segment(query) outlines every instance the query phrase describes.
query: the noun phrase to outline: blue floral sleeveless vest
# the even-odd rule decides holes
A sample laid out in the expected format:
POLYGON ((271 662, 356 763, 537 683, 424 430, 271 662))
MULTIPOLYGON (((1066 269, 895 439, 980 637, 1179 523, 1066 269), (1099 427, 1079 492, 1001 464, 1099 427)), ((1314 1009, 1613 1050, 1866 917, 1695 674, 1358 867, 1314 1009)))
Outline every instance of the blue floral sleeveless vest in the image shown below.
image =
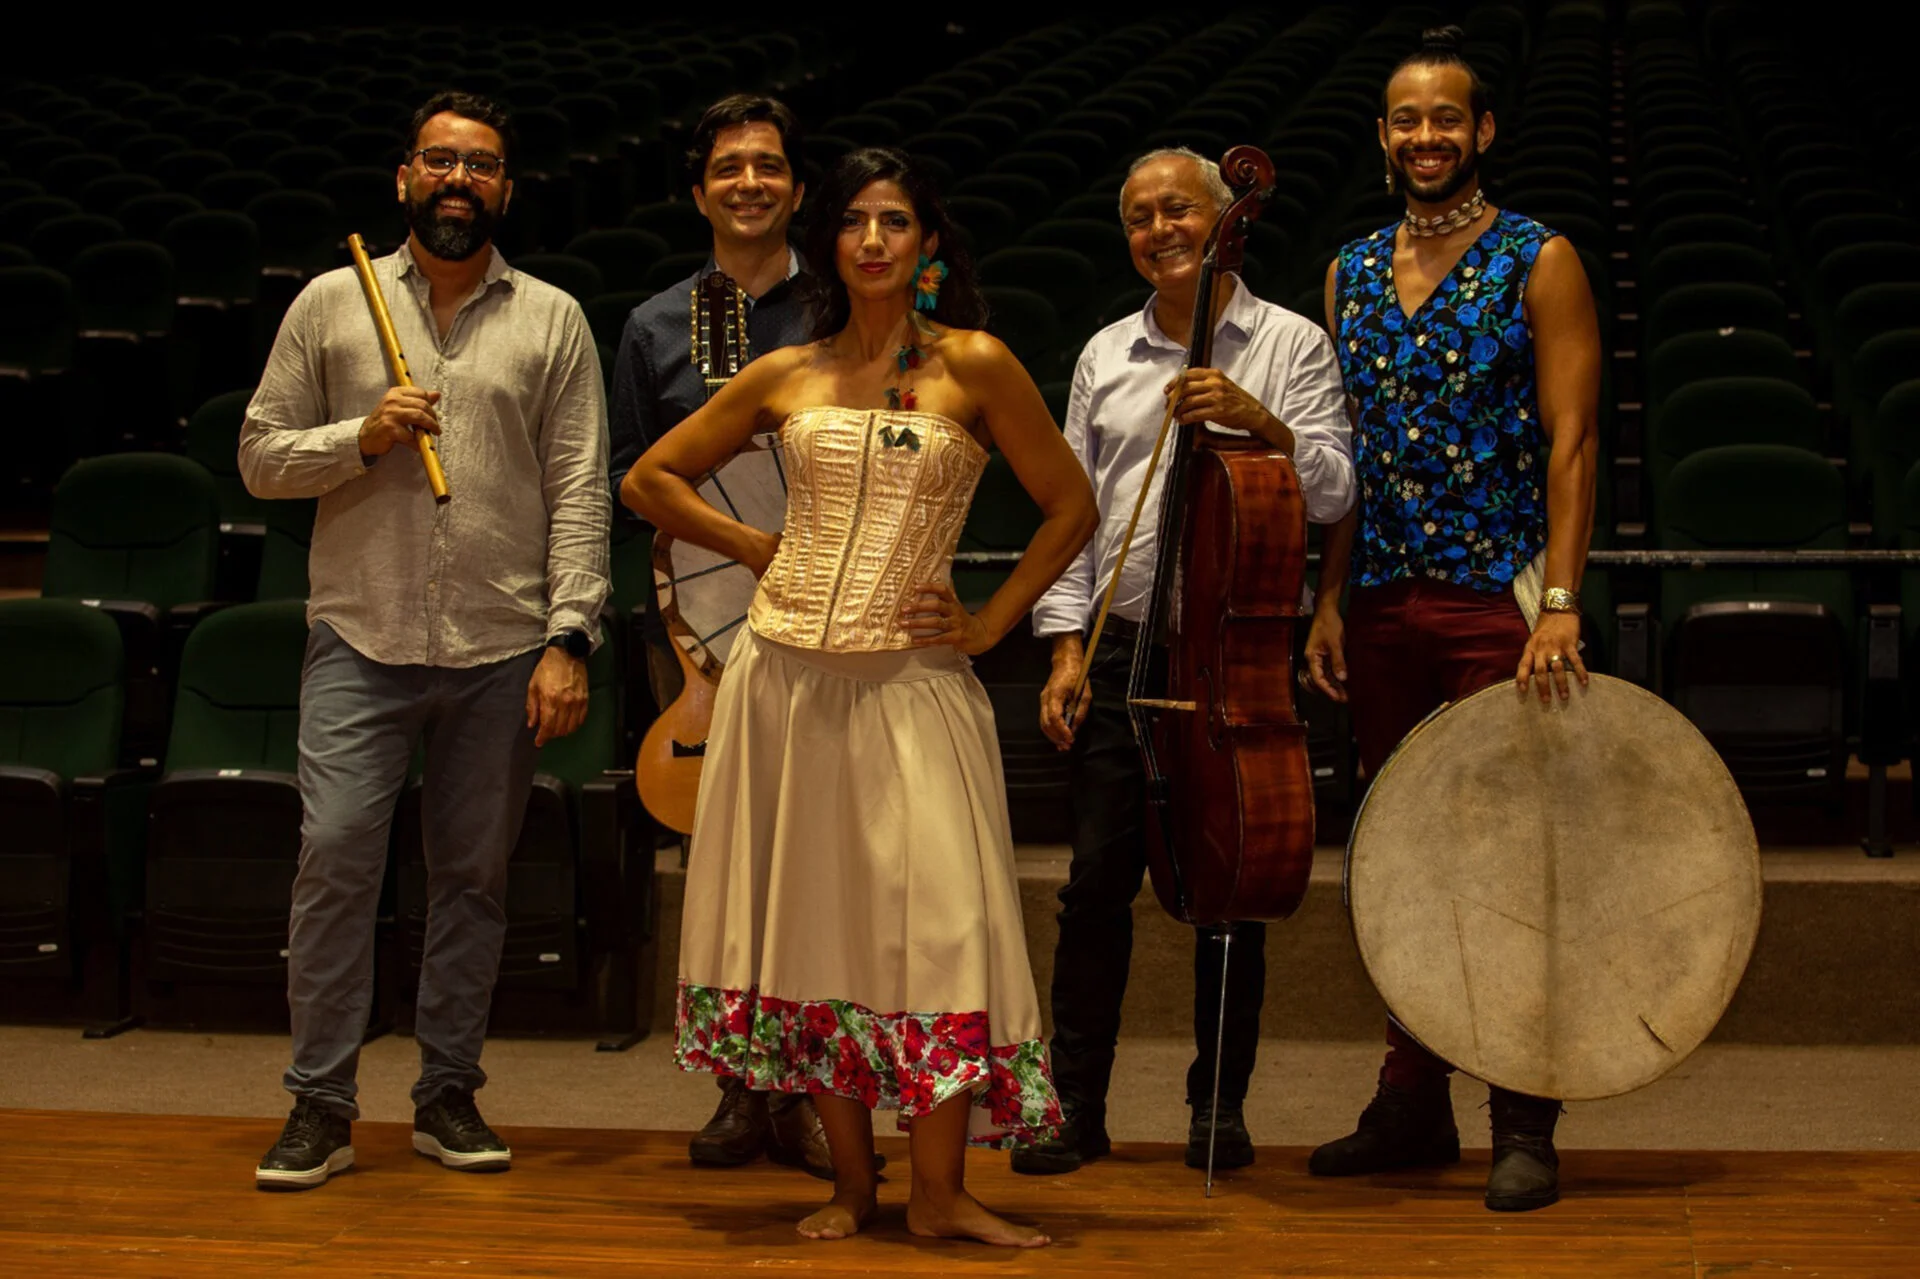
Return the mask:
POLYGON ((1539 421, 1532 336, 1522 309, 1526 284, 1538 252, 1555 233, 1522 215, 1502 210, 1413 316, 1406 316, 1392 280, 1395 224, 1340 250, 1336 282, 1337 350, 1347 391, 1360 405, 1353 448, 1360 492, 1353 583, 1375 586, 1406 577, 1428 577, 1491 592, 1503 591, 1546 543, 1545 464, 1547 442, 1539 421))

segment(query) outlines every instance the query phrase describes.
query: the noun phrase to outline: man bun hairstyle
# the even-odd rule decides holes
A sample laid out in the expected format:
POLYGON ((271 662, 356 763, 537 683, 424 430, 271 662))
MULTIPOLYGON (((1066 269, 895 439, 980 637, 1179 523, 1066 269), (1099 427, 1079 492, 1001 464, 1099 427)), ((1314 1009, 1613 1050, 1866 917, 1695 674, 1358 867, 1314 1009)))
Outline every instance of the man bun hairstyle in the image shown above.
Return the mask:
POLYGON ((770 96, 750 93, 736 93, 718 100, 706 110, 692 132, 683 160, 686 178, 690 186, 704 186, 705 172, 719 133, 728 128, 750 123, 766 122, 772 124, 780 136, 789 169, 797 179, 801 173, 804 147, 801 127, 794 113, 782 102, 770 96))
MULTIPOLYGON (((1412 66, 1451 67, 1466 71, 1470 84, 1470 111, 1476 123, 1490 108, 1489 95, 1484 82, 1461 52, 1466 32, 1456 24, 1423 29, 1418 48, 1399 63, 1388 77, 1387 86, 1404 70, 1412 66)), ((1381 114, 1383 118, 1389 113, 1388 89, 1383 87, 1381 103, 1381 114)))
POLYGON ((413 113, 406 135, 406 153, 400 161, 405 165, 419 148, 419 135, 427 123, 438 114, 449 113, 478 122, 494 130, 501 138, 502 160, 511 163, 516 143, 510 115, 504 107, 481 95, 459 90, 444 90, 433 95, 413 113))

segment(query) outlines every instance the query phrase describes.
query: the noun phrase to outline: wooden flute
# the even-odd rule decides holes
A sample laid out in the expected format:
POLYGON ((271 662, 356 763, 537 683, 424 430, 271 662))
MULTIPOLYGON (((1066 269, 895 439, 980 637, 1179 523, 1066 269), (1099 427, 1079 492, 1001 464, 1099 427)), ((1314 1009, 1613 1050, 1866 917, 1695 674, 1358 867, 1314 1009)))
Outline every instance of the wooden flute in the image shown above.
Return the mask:
MULTIPOLYGON (((369 259, 362 236, 356 233, 348 236, 347 241, 391 374, 398 386, 414 386, 386 301, 369 259)), ((438 453, 436 437, 430 431, 415 429, 413 434, 436 504, 445 504, 451 499, 446 478, 438 453)))

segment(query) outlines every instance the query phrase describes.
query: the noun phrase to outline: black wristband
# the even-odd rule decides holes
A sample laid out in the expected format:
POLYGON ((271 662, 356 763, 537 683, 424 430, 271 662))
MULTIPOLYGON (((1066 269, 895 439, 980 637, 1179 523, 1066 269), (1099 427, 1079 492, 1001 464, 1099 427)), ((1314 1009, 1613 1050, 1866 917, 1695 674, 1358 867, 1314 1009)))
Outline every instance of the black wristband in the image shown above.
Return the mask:
POLYGON ((579 628, 569 628, 548 639, 546 647, 562 649, 568 656, 578 660, 584 660, 592 654, 592 644, 587 632, 579 628))

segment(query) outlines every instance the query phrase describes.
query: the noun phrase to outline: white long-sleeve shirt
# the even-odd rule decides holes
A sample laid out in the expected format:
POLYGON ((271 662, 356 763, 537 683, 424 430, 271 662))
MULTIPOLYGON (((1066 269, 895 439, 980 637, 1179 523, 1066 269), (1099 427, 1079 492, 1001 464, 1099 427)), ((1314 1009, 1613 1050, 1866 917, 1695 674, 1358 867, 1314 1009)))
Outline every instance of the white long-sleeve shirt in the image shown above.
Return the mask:
MULTIPOLYGON (((1104 328, 1091 339, 1078 360, 1069 401, 1064 435, 1092 480, 1101 521, 1093 539, 1033 609, 1034 630, 1039 637, 1088 630, 1114 566, 1165 409, 1165 389, 1185 360, 1186 348, 1167 337, 1157 325, 1151 298, 1141 312, 1104 328)), ((1324 332, 1305 318, 1254 296, 1235 276, 1236 286, 1216 325, 1212 364, 1289 427, 1297 441, 1293 458, 1309 521, 1330 524, 1350 510, 1355 491, 1350 428, 1343 385, 1333 347, 1324 332)), ((1113 606, 1114 615, 1136 622, 1143 616, 1146 588, 1154 567, 1166 458, 1156 471, 1113 606)))

